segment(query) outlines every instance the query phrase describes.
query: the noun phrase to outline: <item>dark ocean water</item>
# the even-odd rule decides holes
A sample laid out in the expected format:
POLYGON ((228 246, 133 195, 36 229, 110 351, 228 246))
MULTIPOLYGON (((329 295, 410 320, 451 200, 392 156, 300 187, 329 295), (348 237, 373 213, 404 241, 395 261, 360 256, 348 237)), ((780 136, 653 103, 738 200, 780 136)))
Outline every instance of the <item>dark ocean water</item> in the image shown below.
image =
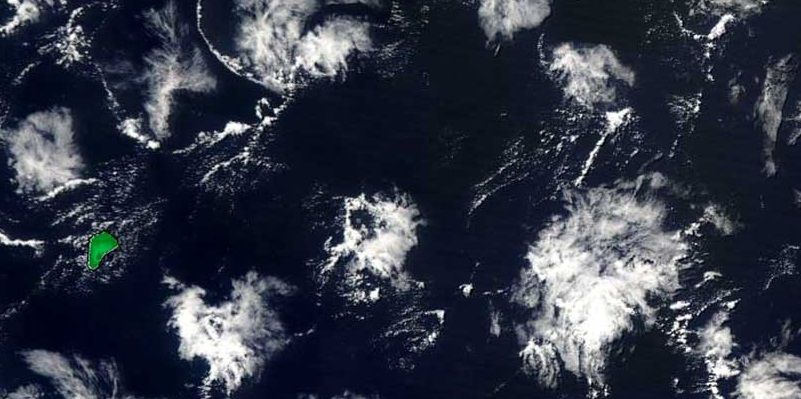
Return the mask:
MULTIPOLYGON (((792 191, 801 187, 799 147, 785 146, 780 132, 777 175, 767 180, 762 173, 762 134, 753 121, 752 110, 768 60, 801 50, 801 3, 781 0, 730 33, 723 54, 714 60, 715 82, 705 82, 699 53, 686 43, 654 35, 650 29, 671 19, 677 2, 556 0, 552 15, 540 28, 519 33, 495 54, 479 27, 475 9, 455 1, 431 3, 428 21, 404 70, 389 79, 369 68, 352 71, 344 81, 315 81, 295 96, 276 124, 251 146, 252 155, 279 167, 244 166, 219 191, 200 189, 195 170, 219 158, 170 153, 191 143, 198 131, 220 130, 231 119, 253 124, 253 103, 272 93, 231 73, 204 51, 219 88, 213 95, 182 95, 172 119, 175 135, 158 151, 144 151, 119 133, 97 77, 84 65, 65 70, 44 57, 20 85, 4 84, 2 97, 9 121, 57 105, 73 109, 78 145, 90 175, 109 167, 139 171, 117 179, 134 179, 137 188, 121 199, 110 196, 105 205, 120 210, 149 203, 161 216, 140 247, 123 246, 125 274, 106 283, 83 283, 89 290, 71 289, 67 283, 41 288, 40 275, 60 258, 76 255, 49 248, 37 259, 26 249, 0 246, 0 305, 30 300, 18 314, 0 323, 0 387, 47 380, 31 375, 17 355, 20 350, 39 348, 117 362, 127 390, 143 397, 189 398, 198 396, 196 384, 208 369, 202 361, 187 362, 177 357, 178 338, 165 328, 171 312, 162 305, 169 292, 162 282, 165 273, 206 289, 210 300, 222 300, 230 291, 230 281, 252 270, 279 278, 297 288, 296 294, 276 303, 293 341, 271 361, 258 379, 249 379, 234 396, 240 398, 294 398, 305 392, 328 398, 348 390, 391 398, 580 398, 587 392, 581 381, 567 377, 558 391, 543 390, 520 369, 519 344, 509 329, 496 339, 489 334, 490 311, 508 300, 506 291, 526 264, 526 246, 562 206, 558 192, 559 166, 535 159, 545 132, 564 128, 555 109, 562 95, 543 72, 536 46, 568 41, 609 44, 637 74, 637 86, 630 90, 628 104, 637 111, 641 132, 613 142, 621 151, 602 151, 585 185, 596 186, 657 171, 692 188, 692 197, 723 204, 734 211, 743 227, 735 235, 704 240, 703 259, 730 278, 742 301, 730 322, 744 352, 777 336, 785 320, 801 320, 798 276, 783 276, 764 289, 772 271, 770 264, 785 247, 801 243, 801 218, 792 191), (340 197, 396 190, 410 194, 427 221, 404 265, 412 277, 426 283, 425 309, 446 309, 445 324, 436 345, 416 358, 413 370, 392 369, 391 359, 406 356, 398 345, 383 345, 374 339, 395 309, 381 302, 364 322, 335 317, 341 305, 327 300, 314 281, 313 260, 323 257, 323 241, 334 232, 340 197), (519 140, 527 169, 471 213, 476 185, 499 168, 503 151, 519 140), (666 105, 670 95, 687 95, 703 90, 700 112, 693 131, 682 131, 666 105), (727 81, 735 76, 754 85, 738 110, 729 105, 727 81), (469 281, 481 295, 463 298, 458 286, 469 281), (634 147, 641 152, 623 159, 634 147), (676 156, 667 156, 676 141, 676 156)), ((660 329, 627 338, 612 356, 609 378, 612 398, 705 398, 708 393, 676 392, 673 379, 701 379, 660 329)), ((52 240, 67 234, 91 234, 68 227, 42 228, 83 194, 44 205, 16 192, 11 168, 0 167, 0 215, 7 235, 52 240)), ((118 7, 100 28, 95 57, 102 63, 122 56, 137 59, 154 45, 143 39, 140 13, 158 2, 136 2, 118 7)), ((37 56, 4 41, 4 80, 37 56)), ((694 213, 680 198, 669 198, 667 225, 675 230, 692 220, 694 213)), ((580 139, 563 164, 581 164, 597 139, 580 139)), ((801 97, 801 78, 789 89, 788 105, 801 97)), ((181 4, 182 17, 194 20, 194 6, 181 4)), ((140 105, 136 88, 122 102, 140 105)), ((801 354, 801 341, 794 340, 785 351, 801 354)), ((798 263, 798 250, 786 252, 790 263, 798 263)), ((710 21, 697 21, 701 31, 708 31, 710 21)), ((225 26, 209 15, 211 26, 225 26)))

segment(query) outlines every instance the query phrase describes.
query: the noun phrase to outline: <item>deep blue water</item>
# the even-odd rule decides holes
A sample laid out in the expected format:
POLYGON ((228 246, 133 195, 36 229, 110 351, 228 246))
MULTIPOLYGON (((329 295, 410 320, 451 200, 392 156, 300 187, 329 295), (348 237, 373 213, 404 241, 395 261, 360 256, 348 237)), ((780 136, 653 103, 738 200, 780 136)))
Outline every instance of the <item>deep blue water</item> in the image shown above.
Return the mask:
MULTIPOLYGON (((129 263, 123 276, 84 292, 62 288, 36 289, 40 274, 61 255, 52 249, 33 260, 28 250, 0 247, 0 304, 14 303, 34 291, 26 308, 0 326, 0 386, 13 387, 34 379, 17 356, 19 349, 40 348, 97 359, 112 358, 119 364, 127 390, 143 397, 195 397, 198 391, 186 384, 202 380, 207 366, 200 361, 188 363, 177 357, 177 337, 165 328, 170 312, 161 305, 169 292, 161 282, 165 273, 207 289, 211 299, 224 299, 232 279, 252 270, 281 279, 298 288, 295 295, 276 304, 289 332, 298 336, 268 364, 260 379, 246 382, 234 396, 244 398, 293 398, 304 392, 329 397, 347 390, 389 398, 582 398, 585 386, 568 378, 557 392, 544 390, 520 370, 519 346, 511 332, 492 339, 488 333, 490 307, 504 306, 505 293, 462 298, 457 286, 471 280, 479 293, 508 289, 525 263, 526 245, 562 206, 554 194, 556 169, 531 160, 526 174, 498 191, 470 215, 475 185, 496 170, 505 147, 519 138, 527 154, 536 154, 544 129, 561 129, 554 111, 562 96, 541 70, 536 43, 572 41, 609 44, 639 76, 628 100, 639 116, 643 137, 623 137, 614 145, 642 150, 628 162, 615 162, 616 152, 602 152, 585 184, 598 185, 657 171, 689 186, 701 197, 734 208, 744 228, 734 235, 705 241, 705 258, 732 279, 743 303, 732 316, 732 330, 742 342, 767 344, 786 320, 801 320, 798 276, 784 276, 763 291, 769 261, 785 246, 801 242, 801 218, 791 190, 801 187, 799 147, 778 145, 779 174, 767 180, 761 173, 762 134, 752 120, 750 105, 731 111, 726 82, 739 72, 745 82, 761 79, 768 59, 801 50, 801 4, 781 0, 733 31, 723 56, 715 59, 716 82, 708 83, 698 71, 701 63, 688 45, 649 35, 650 28, 671 18, 671 2, 557 0, 552 16, 538 29, 519 33, 495 55, 479 27, 475 9, 455 2, 432 3, 427 25, 407 66, 396 76, 387 79, 368 69, 350 74, 343 82, 316 82, 299 93, 274 127, 252 147, 255 154, 283 167, 276 171, 246 165, 222 195, 199 189, 193 171, 211 159, 174 155, 168 151, 191 143, 197 131, 221 129, 229 119, 253 123, 254 101, 272 93, 235 76, 204 52, 219 85, 214 95, 182 97, 173 121, 176 133, 160 152, 144 151, 118 133, 101 86, 90 70, 64 70, 45 58, 21 85, 9 86, 4 68, 3 97, 10 121, 50 106, 67 106, 75 111, 77 141, 90 175, 113 164, 138 165, 137 190, 123 199, 110 197, 108 207, 123 209, 155 201, 161 217, 142 248, 123 247, 129 263), (334 317, 336 305, 320 300, 308 261, 322 257, 322 243, 332 232, 329 223, 337 215, 338 197, 397 189, 410 194, 427 221, 405 265, 410 274, 427 285, 426 308, 447 310, 444 328, 436 346, 420 356, 413 371, 393 370, 387 364, 399 348, 374 344, 374 334, 393 310, 379 306, 371 319, 359 324, 334 317), (680 132, 665 103, 670 95, 687 95, 700 88, 705 93, 694 132, 680 132), (666 155, 680 133, 676 157, 666 155)), ((652 330, 620 344, 632 349, 613 356, 609 377, 613 398, 701 398, 706 394, 675 394, 672 378, 688 373, 685 357, 670 347, 664 334, 652 330)), ((62 211, 57 205, 44 207, 14 192, 13 173, 5 164, 0 169, 0 214, 5 232, 14 237, 57 238, 64 232, 48 228, 50 218, 62 211)), ((122 53, 136 60, 154 44, 143 39, 138 12, 157 3, 137 3, 120 7, 108 17, 96 44, 98 60, 110 60, 122 53)), ((5 43, 0 44, 10 56, 0 61, 10 71, 36 57, 5 43)), ((670 202, 668 224, 677 228, 690 220, 688 208, 670 202)), ((575 162, 581 162, 596 140, 587 138, 576 145, 575 162)), ((801 80, 796 79, 789 91, 788 105, 801 97, 801 80)), ((741 104, 753 104, 760 90, 756 82, 741 104)), ((801 341, 794 340, 786 351, 801 354, 801 341)), ((192 19, 194 7, 182 6, 182 16, 192 19)), ((141 103, 135 91, 123 101, 141 103)))

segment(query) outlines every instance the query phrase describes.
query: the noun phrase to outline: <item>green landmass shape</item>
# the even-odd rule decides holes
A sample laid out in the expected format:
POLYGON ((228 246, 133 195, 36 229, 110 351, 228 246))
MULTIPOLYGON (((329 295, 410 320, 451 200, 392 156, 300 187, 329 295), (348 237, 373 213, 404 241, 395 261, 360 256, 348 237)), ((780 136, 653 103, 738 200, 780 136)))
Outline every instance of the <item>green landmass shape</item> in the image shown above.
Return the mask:
POLYGON ((94 270, 100 267, 102 259, 109 253, 120 247, 118 241, 113 235, 106 231, 102 231, 90 237, 88 249, 88 268, 94 270))

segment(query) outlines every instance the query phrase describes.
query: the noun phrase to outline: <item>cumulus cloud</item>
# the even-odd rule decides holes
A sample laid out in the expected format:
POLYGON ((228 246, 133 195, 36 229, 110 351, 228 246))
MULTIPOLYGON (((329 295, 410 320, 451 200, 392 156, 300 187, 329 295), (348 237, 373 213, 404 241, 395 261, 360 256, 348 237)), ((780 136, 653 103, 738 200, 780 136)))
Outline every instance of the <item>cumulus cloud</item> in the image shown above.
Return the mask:
POLYGON ((761 10, 764 5, 768 4, 769 0, 701 0, 700 7, 705 10, 717 14, 723 14, 728 12, 732 12, 742 16, 746 16, 757 13, 761 10))
POLYGON ((617 98, 617 85, 633 86, 635 79, 635 73, 620 62, 614 52, 607 45, 600 45, 581 47, 577 47, 570 43, 565 43, 560 45, 553 50, 553 58, 548 68, 553 78, 563 85, 564 94, 581 105, 591 109, 598 105, 613 105, 617 98))
POLYGON ((763 145, 764 173, 768 176, 772 176, 777 172, 774 157, 778 131, 782 121, 783 109, 787 98, 789 86, 795 76, 797 63, 792 54, 777 60, 773 60, 768 66, 763 88, 754 108, 754 114, 760 123, 764 134, 763 145))
POLYGON ((69 181, 78 178, 83 166, 83 162, 74 143, 73 121, 69 110, 65 108, 54 108, 50 110, 38 112, 29 115, 15 128, 3 131, 11 157, 10 164, 16 173, 16 181, 21 192, 40 191, 48 191, 69 181))
POLYGON ((143 77, 148 87, 148 100, 145 105, 150 128, 159 140, 169 136, 169 118, 172 112, 175 94, 181 91, 203 93, 216 89, 216 80, 210 73, 199 49, 195 46, 185 44, 188 33, 188 27, 179 21, 176 4, 171 0, 161 10, 150 10, 145 15, 149 31, 160 40, 161 46, 150 52, 144 59, 147 68, 143 77))
MULTIPOLYGON (((68 357, 58 353, 44 350, 31 350, 22 352, 23 359, 31 371, 48 379, 59 395, 65 398, 88 399, 135 399, 124 392, 116 364, 112 361, 91 362, 79 356, 72 356, 68 357)), ((32 395, 19 397, 38 397, 40 390, 34 386, 17 391, 21 395, 27 393, 32 395)))
POLYGON ((43 6, 53 6, 53 0, 6 0, 7 4, 13 11, 13 15, 2 25, 0 25, 0 36, 5 36, 14 33, 18 28, 38 21, 42 13, 43 6))
POLYGON ((478 12, 480 25, 489 40, 500 39, 512 39, 515 33, 520 30, 534 28, 538 26, 549 16, 551 11, 550 6, 551 0, 481 0, 478 12))
POLYGON ((751 362, 746 366, 738 381, 736 393, 739 398, 748 399, 796 399, 801 397, 801 357, 781 352, 773 352, 765 355, 759 359, 751 362))
POLYGON ((720 380, 735 376, 740 373, 739 364, 732 356, 734 350, 737 346, 730 328, 724 325, 728 320, 728 313, 722 311, 715 314, 709 322, 699 331, 698 336, 699 342, 697 350, 703 357, 709 376, 707 387, 714 398, 718 399, 722 399, 721 393, 718 385, 720 380))
POLYGON ((318 13, 320 5, 317 0, 237 0, 236 5, 240 22, 237 38, 237 45, 242 54, 240 61, 244 65, 254 70, 262 82, 273 90, 282 91, 290 89, 303 77, 320 78, 325 77, 332 78, 348 70, 347 58, 353 53, 370 51, 372 44, 369 34, 369 24, 349 17, 331 17, 312 27, 308 27, 310 19, 318 13))
POLYGON ((529 248, 527 256, 530 265, 522 270, 519 282, 514 286, 512 300, 525 308, 529 320, 516 326, 517 335, 524 347, 521 353, 525 369, 537 377, 542 386, 557 388, 562 369, 585 379, 594 394, 607 392, 604 373, 613 342, 635 329, 635 324, 649 326, 654 320, 655 306, 649 299, 668 295, 678 287, 678 260, 684 256, 686 250, 677 233, 664 230, 663 223, 666 211, 656 200, 636 198, 627 188, 594 188, 587 191, 565 193, 566 214, 554 218, 529 248))
POLYGON ((179 292, 167 300, 164 305, 173 311, 168 325, 177 332, 180 341, 179 354, 182 359, 189 361, 199 357, 209 364, 209 370, 204 382, 204 391, 209 392, 216 384, 220 384, 228 395, 239 388, 245 378, 258 378, 260 372, 268 361, 288 343, 289 338, 275 310, 270 307, 270 300, 279 295, 288 295, 292 289, 281 281, 271 278, 263 278, 251 271, 243 277, 232 281, 232 290, 228 299, 216 305, 207 303, 205 299, 206 291, 198 286, 187 286, 170 277, 165 278, 165 284, 179 292))
POLYGON ((340 243, 332 245, 333 238, 326 243, 326 248, 329 258, 324 268, 324 273, 331 271, 335 268, 342 268, 349 283, 353 285, 354 290, 352 294, 363 300, 376 300, 379 294, 378 288, 368 291, 368 284, 362 280, 368 275, 388 282, 397 289, 406 289, 411 285, 404 268, 407 253, 418 243, 417 230, 424 222, 416 206, 407 195, 396 193, 393 198, 377 194, 369 198, 364 194, 357 197, 345 199, 342 238, 340 243))

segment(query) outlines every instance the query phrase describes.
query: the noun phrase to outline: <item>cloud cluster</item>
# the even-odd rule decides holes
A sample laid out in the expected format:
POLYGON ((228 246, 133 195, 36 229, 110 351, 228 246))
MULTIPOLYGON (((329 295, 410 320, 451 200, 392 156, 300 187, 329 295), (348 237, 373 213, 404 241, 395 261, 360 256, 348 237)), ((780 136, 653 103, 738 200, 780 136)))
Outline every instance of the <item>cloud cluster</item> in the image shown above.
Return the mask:
POLYGON ((551 11, 550 6, 551 0, 481 0, 478 12, 480 25, 489 40, 502 39, 512 39, 517 31, 534 28, 538 26, 549 16, 551 11))
POLYGON ((0 37, 14 33, 18 28, 38 21, 41 15, 43 6, 53 6, 54 0, 6 0, 7 4, 13 11, 13 16, 8 20, 4 24, 0 25, 0 37))
POLYGON ((551 62, 548 68, 553 78, 562 84, 564 94, 581 105, 591 109, 599 105, 613 105, 617 99, 617 90, 616 85, 621 84, 632 87, 636 79, 634 72, 620 62, 614 52, 607 45, 600 45, 577 47, 570 43, 564 43, 554 49, 551 62))
POLYGON ((150 128, 159 140, 169 136, 169 118, 172 112, 175 94, 180 91, 202 93, 210 92, 216 88, 216 80, 210 73, 200 51, 196 46, 187 44, 188 27, 179 21, 176 4, 171 0, 161 10, 150 10, 145 15, 147 26, 150 32, 161 41, 161 46, 150 52, 144 59, 146 66, 143 78, 148 88, 148 100, 145 105, 150 128))
POLYGON ((637 198, 626 188, 593 188, 586 192, 566 192, 566 215, 555 217, 529 248, 527 256, 530 265, 522 270, 519 282, 514 286, 512 300, 526 310, 529 320, 516 326, 518 338, 525 347, 521 352, 526 370, 535 375, 543 386, 556 388, 563 369, 585 379, 594 393, 606 392, 604 373, 613 343, 640 325, 649 326, 654 320, 655 307, 650 299, 669 294, 678 287, 678 260, 684 256, 686 249, 676 233, 664 230, 665 208, 657 201, 637 198))
POLYGON ((700 7, 705 10, 716 14, 733 13, 743 16, 747 16, 758 13, 769 1, 767 0, 701 0, 700 7))
POLYGON ((728 313, 722 311, 715 314, 712 318, 698 333, 699 342, 697 350, 703 358, 709 375, 709 379, 707 383, 707 387, 714 398, 718 399, 722 399, 721 393, 718 385, 720 380, 735 376, 740 373, 739 364, 733 356, 733 351, 738 346, 729 327, 724 325, 728 320, 728 313))
MULTIPOLYGON (((124 393, 117 367, 113 361, 102 361, 95 363, 89 361, 79 356, 68 357, 58 353, 44 350, 32 350, 22 352, 23 359, 31 371, 49 380, 52 385, 59 395, 65 398, 94 399, 134 399, 134 397, 124 393)), ((28 392, 34 398, 41 393, 40 389, 34 386, 26 386, 17 390, 18 397, 24 397, 28 392)))
POLYGON ((404 268, 407 253, 418 243, 417 230, 424 222, 417 208, 408 196, 396 193, 393 198, 377 194, 369 198, 365 194, 351 198, 346 198, 344 202, 344 216, 341 242, 335 245, 331 244, 332 238, 325 244, 329 258, 323 269, 324 274, 336 268, 342 268, 349 283, 353 285, 353 294, 364 300, 374 300, 378 298, 378 290, 362 292, 362 279, 367 275, 389 282, 394 287, 402 290, 408 288, 410 282, 404 268))
POLYGON ((297 82, 305 77, 318 78, 332 78, 348 69, 347 59, 352 53, 369 51, 372 47, 369 31, 369 24, 350 17, 330 17, 315 25, 310 27, 310 21, 319 11, 320 3, 316 0, 236 0, 236 6, 240 23, 236 40, 237 46, 242 54, 239 61, 244 65, 255 71, 259 80, 272 89, 281 92, 292 88, 297 82))
POLYGON ((738 381, 736 393, 739 398, 746 399, 794 399, 801 398, 801 357, 781 352, 770 352, 759 359, 751 362, 746 366, 738 381))
POLYGON ((760 123, 764 134, 763 141, 763 151, 764 167, 763 172, 768 176, 772 176, 777 172, 774 157, 778 131, 782 121, 783 109, 787 98, 789 87, 795 77, 797 62, 792 54, 777 60, 773 60, 768 66, 762 90, 754 108, 754 115, 760 123))
POLYGON ((204 382, 204 391, 209 392, 216 384, 220 384, 228 395, 239 388, 245 378, 257 378, 265 363, 288 343, 289 338, 275 310, 270 307, 270 299, 280 295, 287 295, 293 290, 277 279, 263 278, 252 271, 243 277, 232 281, 232 290, 228 299, 216 305, 207 303, 204 298, 207 292, 198 286, 187 286, 170 277, 165 278, 165 282, 170 288, 179 292, 163 304, 173 312, 168 325, 177 332, 180 341, 179 354, 182 359, 189 361, 199 357, 208 363, 209 370, 204 382))
POLYGON ((13 129, 3 131, 11 157, 10 164, 16 173, 16 181, 21 192, 39 191, 43 192, 51 190, 71 180, 78 178, 83 166, 83 162, 77 148, 74 143, 73 121, 69 110, 65 108, 54 108, 47 111, 36 112, 29 115, 13 129))

